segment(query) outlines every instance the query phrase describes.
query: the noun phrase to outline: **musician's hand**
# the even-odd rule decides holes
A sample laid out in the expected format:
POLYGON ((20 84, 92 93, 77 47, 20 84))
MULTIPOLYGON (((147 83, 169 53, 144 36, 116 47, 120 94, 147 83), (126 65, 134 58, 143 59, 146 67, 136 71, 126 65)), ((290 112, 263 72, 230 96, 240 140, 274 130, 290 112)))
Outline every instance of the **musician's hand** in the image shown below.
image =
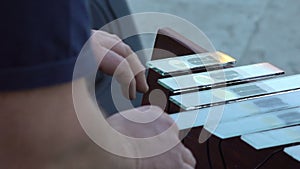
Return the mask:
POLYGON ((134 99, 136 95, 136 90, 143 93, 147 92, 148 88, 145 75, 145 69, 138 58, 138 57, 131 49, 128 45, 123 42, 118 36, 110 34, 106 32, 102 31, 93 31, 93 34, 91 38, 91 42, 93 43, 93 51, 100 60, 101 58, 100 70, 109 75, 114 75, 114 76, 122 86, 123 95, 130 99, 134 99))
MULTIPOLYGON (((178 169, 191 169, 195 167, 195 160, 191 152, 180 143, 178 135, 178 129, 173 120, 166 114, 160 108, 152 106, 145 106, 139 108, 130 110, 111 116, 108 120, 111 126, 121 133, 130 137, 137 138, 150 138, 158 135, 170 128, 170 132, 158 139, 159 141, 152 146, 146 145, 142 146, 151 150, 155 149, 156 150, 161 148, 164 149, 164 145, 169 145, 173 143, 179 143, 175 147, 167 151, 162 154, 147 158, 139 159, 137 168, 140 169, 178 169), (141 123, 133 122, 128 120, 123 116, 127 117, 131 117, 137 119, 141 118, 143 122, 149 121, 153 121, 149 123, 141 123), (155 117, 160 117, 156 119, 155 117), (150 119, 155 119, 157 120, 152 120, 150 119)), ((137 149, 138 154, 140 154, 139 149, 137 149)))

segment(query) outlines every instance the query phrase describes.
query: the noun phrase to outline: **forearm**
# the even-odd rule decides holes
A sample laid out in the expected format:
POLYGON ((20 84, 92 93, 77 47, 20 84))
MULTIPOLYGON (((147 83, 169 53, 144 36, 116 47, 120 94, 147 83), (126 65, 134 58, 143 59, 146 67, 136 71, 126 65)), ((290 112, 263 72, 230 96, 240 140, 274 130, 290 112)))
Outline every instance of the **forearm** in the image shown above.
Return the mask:
MULTIPOLYGON (((0 130, 1 135, 0 142, 0 168, 8 168, 12 169, 25 168, 31 169, 38 168, 52 169, 81 168, 118 168, 117 166, 122 164, 121 168, 134 168, 135 161, 114 156, 106 152, 90 140, 81 127, 76 115, 74 108, 72 96, 72 83, 57 86, 27 91, 8 93, 0 93, 0 99, 1 115, 0 122, 1 125, 0 130)), ((75 82, 76 90, 80 90, 83 97, 89 96, 84 80, 79 80, 75 82)), ((81 104, 86 104, 87 111, 98 111, 97 106, 88 99, 81 104)))

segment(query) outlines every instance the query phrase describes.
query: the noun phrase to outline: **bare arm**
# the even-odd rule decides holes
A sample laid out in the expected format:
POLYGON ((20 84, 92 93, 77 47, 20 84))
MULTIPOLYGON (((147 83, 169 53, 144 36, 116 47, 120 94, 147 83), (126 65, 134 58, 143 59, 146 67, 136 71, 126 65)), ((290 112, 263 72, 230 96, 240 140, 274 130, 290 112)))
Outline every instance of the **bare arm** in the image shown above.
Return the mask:
MULTIPOLYGON (((0 168, 5 168, 16 169, 23 168, 34 169, 42 168, 46 169, 89 168, 102 168, 105 166, 111 166, 108 168, 114 168, 114 164, 118 165, 115 161, 122 161, 124 167, 127 166, 134 168, 135 160, 130 160, 122 159, 105 152, 98 146, 92 142, 84 132, 79 123, 75 113, 72 98, 72 85, 70 83, 57 86, 27 91, 0 94, 0 104, 1 110, 0 117, 0 131, 1 135, 0 142, 0 168)), ((83 95, 88 95, 85 84, 83 80, 78 80, 76 85, 83 95)), ((96 107, 91 107, 89 104, 88 111, 96 111, 96 107)))
MULTIPOLYGON (((4 93, 0 93, 0 105, 1 109, 0 128, 1 137, 0 142, 0 168, 4 168, 17 169, 21 168, 28 169, 74 169, 87 168, 116 169, 120 168, 125 169, 157 169, 161 168, 170 169, 176 168, 189 169, 194 167, 195 163, 194 159, 191 153, 181 144, 162 154, 154 156, 150 158, 134 159, 125 158, 113 155, 105 151, 89 139, 79 124, 74 108, 72 97, 72 85, 70 83, 52 87, 20 92, 4 93)), ((131 137, 139 138, 155 136, 171 126, 173 122, 167 115, 163 114, 154 122, 147 124, 138 124, 129 121, 119 114, 116 114, 108 119, 109 124, 121 133, 131 137)), ((86 108, 86 112, 93 112, 100 115, 96 106, 89 98, 89 94, 84 80, 82 79, 75 82, 76 90, 80 90, 80 94, 83 98, 82 106, 86 108)), ((157 143, 152 146, 148 146, 149 150, 157 148, 161 145, 179 141, 178 138, 178 131, 176 125, 168 135, 161 137, 157 143)), ((159 108, 146 108, 135 110, 127 110, 125 114, 139 115, 144 109, 148 112, 141 116, 152 118, 153 114, 159 113, 159 108)), ((138 147, 134 145, 130 146, 134 149, 128 148, 124 142, 119 142, 123 152, 131 154, 135 151, 139 151, 138 147)), ((107 141, 117 141, 104 136, 107 141)), ((99 131, 102 127, 100 122, 99 131)))
MULTIPOLYGON (((155 121, 145 125, 133 122, 126 119, 119 113, 107 119, 108 123, 122 134, 135 138, 145 138, 158 135, 171 127, 172 130, 158 139, 158 142, 146 147, 150 150, 160 149, 161 145, 167 145, 174 142, 179 144, 170 150, 149 158, 132 159, 120 157, 107 152, 102 149, 91 140, 83 130, 78 120, 74 107, 72 95, 72 83, 69 83, 55 86, 27 91, 0 93, 0 105, 1 109, 0 118, 0 161, 0 168, 21 169, 79 169, 83 168, 100 169, 116 169, 120 168, 125 169, 160 169, 158 168, 171 169, 175 168, 182 169, 192 169, 195 165, 195 161, 191 153, 180 143, 176 126, 172 127, 173 121, 158 108, 153 107, 139 108, 126 111, 123 113, 135 117, 140 117, 143 119, 150 119, 157 114, 161 115, 155 121)), ((100 69, 109 74, 113 73, 116 67, 121 63, 125 63, 117 77, 120 83, 125 85, 124 92, 128 98, 134 98, 136 89, 142 92, 146 91, 148 87, 145 80, 143 68, 140 63, 136 63, 136 55, 132 59, 126 58, 126 54, 132 54, 133 52, 120 42, 113 51, 121 54, 119 55, 115 54, 106 56, 104 60, 106 64, 100 65, 100 69), (128 85, 133 87, 128 89, 128 85), (121 49, 126 49, 122 52, 121 53, 121 49), (127 72, 130 72, 127 77, 127 72)), ((78 95, 83 112, 91 115, 89 121, 92 127, 93 132, 102 131, 106 129, 103 124, 93 120, 99 118, 104 119, 95 103, 91 99, 84 78, 73 82, 78 95)), ((130 154, 140 151, 141 147, 133 143, 127 143, 117 140, 111 140, 110 133, 104 133, 107 135, 99 135, 109 144, 111 143, 120 145, 118 151, 130 154)), ((100 43, 97 47, 102 50, 104 44, 100 43)), ((111 36, 105 33, 105 39, 111 36)))

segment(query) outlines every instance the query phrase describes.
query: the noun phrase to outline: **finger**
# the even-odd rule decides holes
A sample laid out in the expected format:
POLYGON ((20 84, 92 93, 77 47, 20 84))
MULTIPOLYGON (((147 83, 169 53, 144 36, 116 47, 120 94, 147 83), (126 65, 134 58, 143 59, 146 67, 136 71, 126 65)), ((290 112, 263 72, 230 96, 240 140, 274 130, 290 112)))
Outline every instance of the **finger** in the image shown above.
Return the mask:
POLYGON ((112 50, 121 56, 125 58, 133 53, 129 46, 124 43, 118 36, 107 33, 108 32, 97 31, 97 33, 93 35, 95 35, 95 37, 100 44, 106 48, 112 50))
POLYGON ((193 167, 187 164, 183 164, 182 169, 194 169, 196 167, 193 167))
POLYGON ((99 45, 98 44, 97 48, 94 53, 95 53, 96 57, 101 60, 100 63, 100 70, 109 75, 113 75, 121 85, 122 91, 124 96, 129 99, 134 99, 136 95, 136 83, 133 72, 132 73, 131 68, 127 61, 122 57, 116 53, 105 48, 99 45))
POLYGON ((137 90, 142 93, 146 93, 149 89, 149 87, 146 79, 145 70, 142 71, 135 76, 137 85, 137 90))
POLYGON ((187 164, 193 167, 197 166, 196 165, 196 161, 193 155, 190 150, 185 147, 181 144, 182 153, 181 153, 183 161, 187 164))
MULTIPOLYGON (((123 58, 122 62, 120 63, 114 73, 113 77, 117 79, 117 80, 121 85, 123 95, 129 99, 135 99, 136 95, 136 83, 133 72, 131 70, 130 66, 127 61, 123 58)), ((117 55, 117 54, 112 51, 109 52, 117 55)), ((109 62, 109 59, 108 60, 109 62)))
POLYGON ((99 42, 100 43, 105 47, 112 50, 121 56, 127 59, 127 61, 129 64, 135 76, 137 84, 137 90, 144 93, 148 91, 149 88, 146 79, 145 72, 145 68, 140 61, 138 57, 127 44, 124 43, 121 39, 114 35, 104 32, 100 32, 96 34, 98 36, 99 42))
POLYGON ((145 93, 148 91, 149 87, 147 83, 146 77, 145 74, 145 68, 140 61, 138 57, 131 49, 128 45, 122 42, 120 42, 115 46, 114 51, 115 51, 122 56, 126 58, 127 61, 131 67, 132 70, 135 75, 136 80, 137 84, 137 90, 140 92, 145 93))

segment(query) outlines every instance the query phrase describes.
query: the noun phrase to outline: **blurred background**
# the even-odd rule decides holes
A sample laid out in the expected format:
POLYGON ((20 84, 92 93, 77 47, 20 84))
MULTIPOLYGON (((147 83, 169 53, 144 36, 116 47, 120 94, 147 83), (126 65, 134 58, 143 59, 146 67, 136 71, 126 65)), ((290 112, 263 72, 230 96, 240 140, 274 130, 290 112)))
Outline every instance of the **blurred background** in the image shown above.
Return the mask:
MULTIPOLYGON (((238 60, 238 65, 244 65, 261 62, 269 62, 285 70, 287 75, 297 74, 300 73, 300 1, 294 0, 252 0, 248 1, 242 0, 127 0, 130 8, 133 13, 144 12, 161 12, 173 14, 188 20, 195 25, 207 35, 217 49, 229 54, 238 60)), ((149 47, 153 46, 153 38, 143 38, 143 45, 149 47)))

